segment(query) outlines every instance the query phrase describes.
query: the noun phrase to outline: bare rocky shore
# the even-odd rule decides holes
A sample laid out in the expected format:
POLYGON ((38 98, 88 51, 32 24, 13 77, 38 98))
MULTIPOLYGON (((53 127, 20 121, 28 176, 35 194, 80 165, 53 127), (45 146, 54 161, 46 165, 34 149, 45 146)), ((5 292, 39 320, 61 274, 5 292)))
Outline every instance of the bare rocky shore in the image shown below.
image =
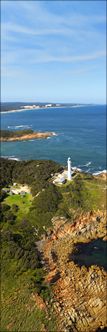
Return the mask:
POLYGON ((10 141, 8 142, 17 141, 29 140, 36 139, 45 139, 49 137, 51 137, 57 135, 53 132, 34 132, 30 134, 24 134, 21 136, 17 136, 17 133, 16 136, 10 137, 2 137, 2 135, 0 139, 1 141, 2 142, 6 142, 10 141))
POLYGON ((73 252, 75 246, 79 243, 87 244, 96 239, 100 239, 105 245, 106 235, 105 236, 106 224, 106 214, 98 210, 98 211, 91 213, 81 214, 79 218, 78 217, 72 225, 66 218, 53 218, 52 222, 53 224, 53 229, 44 236, 43 240, 38 243, 38 248, 41 252, 43 256, 43 264, 46 270, 46 283, 51 284, 52 286, 54 296, 51 302, 51 310, 56 312, 58 323, 58 331, 71 332, 93 332, 98 330, 96 329, 103 329, 107 326, 106 317, 106 272, 103 266, 99 266, 95 263, 86 268, 85 264, 81 267, 72 260, 74 259, 68 259, 73 252))

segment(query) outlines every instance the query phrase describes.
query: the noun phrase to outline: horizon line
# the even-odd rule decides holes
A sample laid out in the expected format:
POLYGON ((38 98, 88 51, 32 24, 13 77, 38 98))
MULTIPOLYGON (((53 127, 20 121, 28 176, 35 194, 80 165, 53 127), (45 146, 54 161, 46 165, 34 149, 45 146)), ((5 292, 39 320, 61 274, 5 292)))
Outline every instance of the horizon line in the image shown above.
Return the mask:
POLYGON ((3 103, 30 103, 28 104, 34 103, 34 102, 38 104, 38 103, 41 104, 39 103, 44 104, 48 103, 51 104, 77 104, 92 105, 97 105, 95 104, 102 105, 107 105, 107 102, 65 102, 67 101, 63 102, 61 102, 57 101, 59 102, 44 101, 34 101, 36 100, 28 101, 17 101, 13 100, 15 101, 1 101, 1 105, 3 103))

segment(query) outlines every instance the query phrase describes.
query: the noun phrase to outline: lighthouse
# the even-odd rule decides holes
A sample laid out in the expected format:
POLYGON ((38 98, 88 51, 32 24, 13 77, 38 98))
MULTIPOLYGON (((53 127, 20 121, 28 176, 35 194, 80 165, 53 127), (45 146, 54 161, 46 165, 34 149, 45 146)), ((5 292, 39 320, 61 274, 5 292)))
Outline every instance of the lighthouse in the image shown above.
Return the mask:
POLYGON ((69 157, 67 161, 68 165, 68 180, 71 180, 71 158, 69 157))

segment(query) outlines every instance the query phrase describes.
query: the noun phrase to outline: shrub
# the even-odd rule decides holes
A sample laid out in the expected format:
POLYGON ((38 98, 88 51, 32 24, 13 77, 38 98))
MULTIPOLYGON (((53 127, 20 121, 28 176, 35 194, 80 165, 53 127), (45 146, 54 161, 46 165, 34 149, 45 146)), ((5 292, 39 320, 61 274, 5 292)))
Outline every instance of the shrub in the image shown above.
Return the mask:
POLYGON ((13 213, 14 211, 15 213, 18 212, 19 208, 18 205, 14 204, 12 206, 13 213))
POLYGON ((17 271, 23 273, 21 272, 28 270, 28 269, 35 270, 36 268, 40 268, 41 264, 40 263, 40 259, 39 255, 35 242, 35 237, 26 236, 24 232, 24 234, 14 233, 11 231, 3 231, 2 234, 2 248, 5 248, 5 254, 9 256, 7 257, 10 259, 14 259, 18 262, 19 260, 19 271, 17 271))
POLYGON ((44 226, 46 229, 51 226, 51 218, 52 218, 54 213, 57 211, 58 205, 62 198, 62 196, 56 187, 52 184, 48 184, 47 188, 46 188, 36 197, 34 199, 28 215, 28 218, 33 225, 37 228, 38 232, 38 234, 41 234, 44 230, 44 226))
POLYGON ((34 199, 33 204, 31 209, 37 209, 39 213, 48 212, 52 212, 56 211, 57 208, 59 203, 62 198, 62 196, 55 186, 53 184, 49 184, 45 190, 43 191, 34 199))

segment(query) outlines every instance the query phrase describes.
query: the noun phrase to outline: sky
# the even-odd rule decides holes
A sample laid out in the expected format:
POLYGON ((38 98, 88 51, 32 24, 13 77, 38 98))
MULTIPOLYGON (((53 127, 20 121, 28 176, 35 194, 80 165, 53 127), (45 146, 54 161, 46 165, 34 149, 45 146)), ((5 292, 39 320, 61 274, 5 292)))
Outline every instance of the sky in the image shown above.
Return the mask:
POLYGON ((95 0, 85 1, 54 1, 50 0, 46 1, 24 1, 15 0, 17 1, 2 0, 1 3, 1 97, 2 101, 36 101, 40 102, 97 103, 106 103, 106 0, 99 1, 95 0))

